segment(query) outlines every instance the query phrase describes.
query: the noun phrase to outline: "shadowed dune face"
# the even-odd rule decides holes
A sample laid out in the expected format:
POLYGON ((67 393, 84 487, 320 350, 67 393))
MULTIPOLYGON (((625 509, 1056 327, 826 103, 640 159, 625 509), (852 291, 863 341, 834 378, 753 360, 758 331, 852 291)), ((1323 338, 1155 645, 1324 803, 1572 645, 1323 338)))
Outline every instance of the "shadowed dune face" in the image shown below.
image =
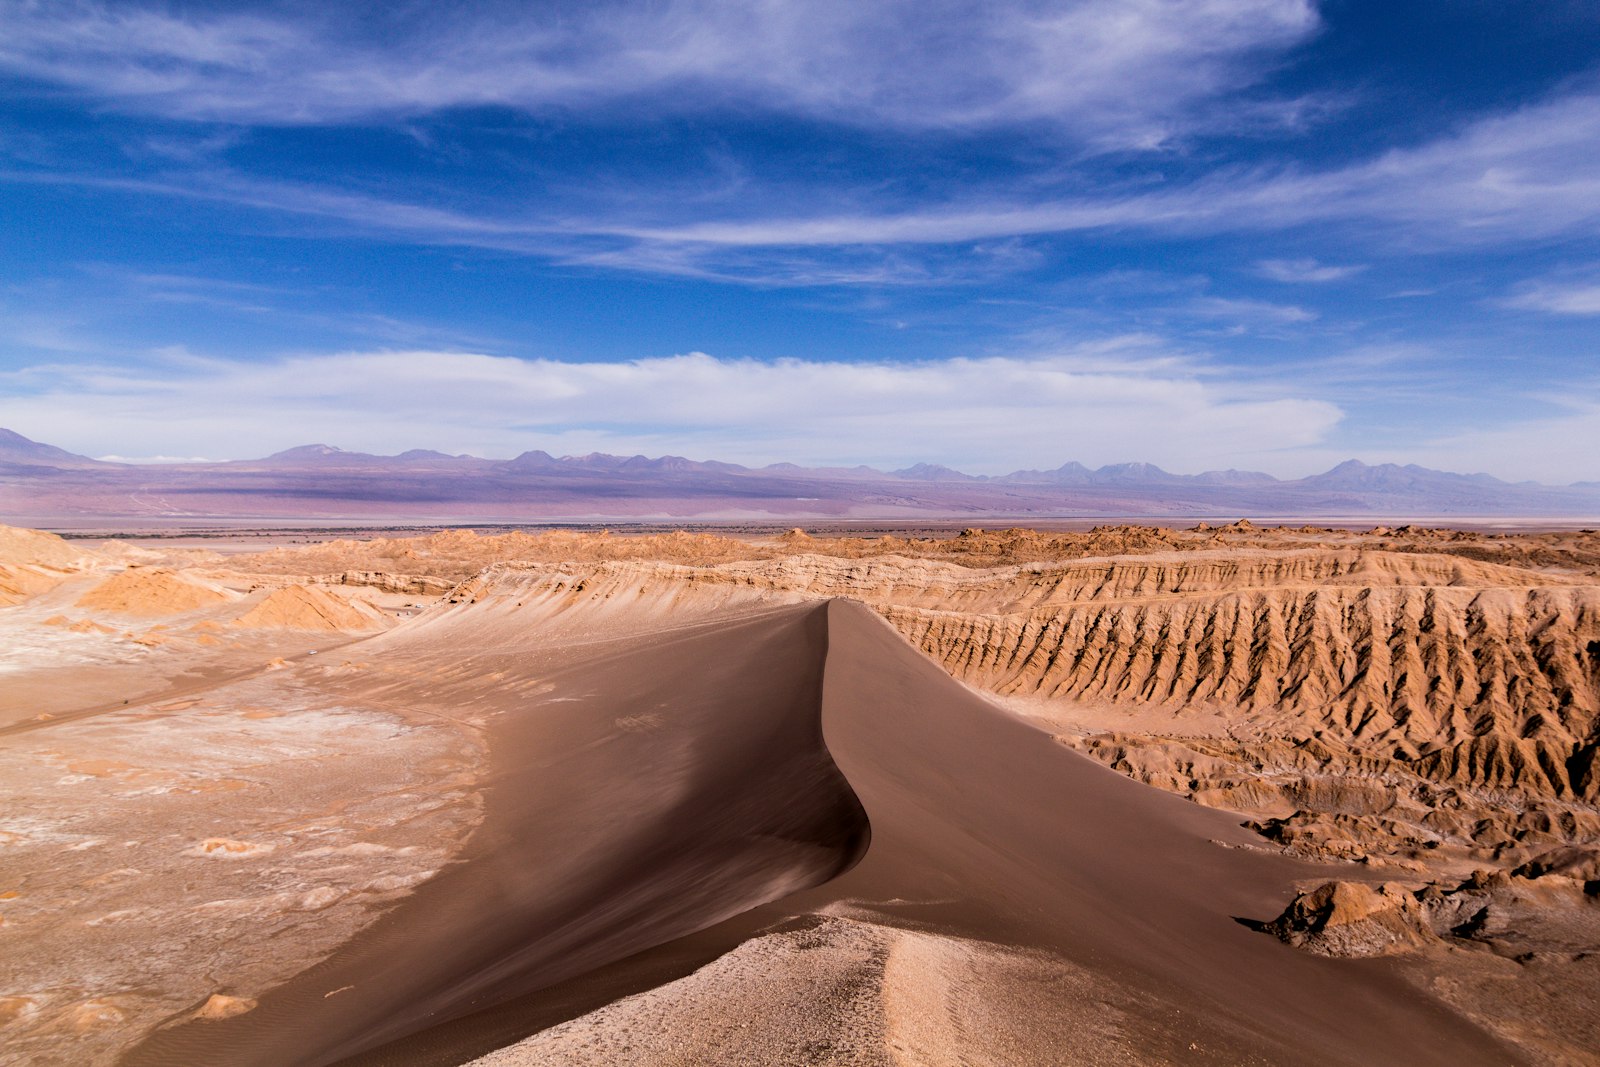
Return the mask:
POLYGON ((129 1061, 134 1064, 323 1064, 611 962, 831 878, 858 858, 869 834, 865 816, 821 743, 820 708, 827 635, 825 606, 794 605, 595 643, 560 636, 560 626, 533 627, 542 610, 502 600, 443 613, 408 641, 397 634, 374 644, 366 678, 349 681, 350 690, 464 710, 455 679, 486 678, 493 707, 478 708, 492 746, 484 822, 458 866, 442 874, 367 934, 238 1018, 158 1034, 129 1061), (384 662, 403 664, 407 682, 385 674, 384 662))

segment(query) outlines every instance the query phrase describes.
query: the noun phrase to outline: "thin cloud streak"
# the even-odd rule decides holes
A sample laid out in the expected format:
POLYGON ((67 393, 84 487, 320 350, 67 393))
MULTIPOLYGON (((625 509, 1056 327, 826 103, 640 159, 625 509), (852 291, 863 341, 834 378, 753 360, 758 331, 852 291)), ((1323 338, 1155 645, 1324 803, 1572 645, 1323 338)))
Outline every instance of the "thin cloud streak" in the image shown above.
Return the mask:
POLYGON ((1318 284, 1339 281, 1352 277, 1365 269, 1363 265, 1335 265, 1323 264, 1313 259, 1266 259, 1256 263, 1256 272, 1267 279, 1289 284, 1318 284))
POLYGON ((1315 312, 1293 305, 1282 305, 1256 300, 1204 297, 1194 299, 1179 309, 1183 313, 1197 317, 1241 323, 1256 323, 1276 325, 1302 324, 1313 321, 1318 317, 1315 312))
POLYGON ((1217 174, 1186 186, 1164 191, 1057 200, 1039 204, 990 204, 896 213, 697 222, 673 227, 618 227, 596 231, 648 241, 712 245, 755 246, 938 243, 1125 227, 1192 233, 1285 228, 1336 219, 1413 224, 1410 239, 1419 243, 1458 243, 1533 238, 1595 228, 1600 222, 1600 158, 1592 149, 1600 139, 1600 95, 1580 94, 1480 120, 1458 132, 1412 148, 1393 150, 1366 162, 1316 173, 1288 168, 1217 174))
POLYGON ((1548 280, 1526 284, 1517 294, 1503 301, 1506 307, 1570 316, 1589 316, 1600 315, 1600 281, 1574 282, 1562 282, 1548 280))

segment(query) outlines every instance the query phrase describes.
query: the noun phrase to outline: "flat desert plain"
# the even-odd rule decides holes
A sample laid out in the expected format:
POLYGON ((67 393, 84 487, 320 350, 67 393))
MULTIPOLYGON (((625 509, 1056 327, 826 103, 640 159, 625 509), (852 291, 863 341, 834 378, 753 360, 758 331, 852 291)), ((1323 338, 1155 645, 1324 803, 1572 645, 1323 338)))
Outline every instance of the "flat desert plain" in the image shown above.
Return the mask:
POLYGON ((12 1065, 544 1065, 1597 1064, 1600 1052, 1600 534, 1272 527, 1102 527, 1086 532, 984 531, 908 536, 432 532, 223 553, 155 540, 91 541, 0 527, 0 1063, 12 1065))

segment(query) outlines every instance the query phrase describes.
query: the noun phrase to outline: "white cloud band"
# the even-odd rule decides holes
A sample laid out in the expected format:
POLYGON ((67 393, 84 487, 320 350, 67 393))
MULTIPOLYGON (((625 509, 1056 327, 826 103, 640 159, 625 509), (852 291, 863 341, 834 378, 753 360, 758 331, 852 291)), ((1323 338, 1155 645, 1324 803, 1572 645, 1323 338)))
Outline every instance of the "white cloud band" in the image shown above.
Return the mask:
POLYGON ((417 447, 504 457, 534 447, 556 452, 674 453, 755 464, 774 462, 894 466, 928 460, 986 474, 1077 460, 1097 464, 1141 458, 1184 472, 1261 461, 1277 451, 1319 443, 1342 417, 1332 403, 1220 383, 1136 337, 1045 358, 986 358, 904 363, 729 360, 699 353, 618 363, 523 360, 481 354, 415 351, 304 356, 258 364, 187 360, 178 365, 142 369, 58 365, 12 373, 0 404, 0 424, 82 452, 248 457, 315 440, 363 451, 394 452, 417 447))

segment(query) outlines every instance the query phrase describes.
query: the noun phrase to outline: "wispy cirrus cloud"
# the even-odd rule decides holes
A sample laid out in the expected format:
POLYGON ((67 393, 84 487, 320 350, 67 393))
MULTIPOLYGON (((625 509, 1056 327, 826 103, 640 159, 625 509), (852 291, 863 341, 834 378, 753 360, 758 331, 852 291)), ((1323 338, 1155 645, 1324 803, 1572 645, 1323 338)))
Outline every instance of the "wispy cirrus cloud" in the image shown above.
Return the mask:
POLYGON ((1600 315, 1600 279, 1591 278, 1580 280, 1543 279, 1525 283, 1511 296, 1502 301, 1506 307, 1571 316, 1589 316, 1600 315))
POLYGON ((1198 297, 1178 309, 1182 313, 1197 317, 1243 324, 1293 325, 1311 322, 1318 317, 1316 313, 1300 306, 1279 304, 1258 300, 1216 297, 1198 297))
POLYGON ((1181 233, 1272 230, 1332 220, 1407 225, 1406 240, 1420 247, 1534 238, 1600 227, 1600 157, 1592 149, 1600 139, 1600 94, 1578 93, 1474 121, 1458 130, 1412 147, 1392 150, 1363 162, 1317 171, 1294 167, 1236 169, 1153 190, 1099 185, 1093 194, 1056 196, 1042 203, 1003 199, 847 215, 785 216, 695 221, 679 225, 610 227, 603 232, 639 240, 736 246, 938 243, 1127 227, 1181 233))
POLYGON ((1339 281, 1354 276, 1366 268, 1361 265, 1338 265, 1324 264, 1314 259, 1304 258, 1300 259, 1266 259, 1256 262, 1256 273, 1270 280, 1292 284, 1317 284, 1339 281))
MULTIPOLYGON (((1600 229, 1600 93, 1580 88, 1496 114, 1463 119, 1434 136, 1342 165, 1315 167, 1246 154, 1227 164, 1179 166, 1168 179, 1081 164, 1100 150, 1163 147, 1247 112, 1278 112, 1291 127, 1317 113, 1306 101, 1239 96, 1290 49, 1322 30, 1312 0, 1064 0, 994 4, 764 0, 756 5, 694 0, 462 11, 411 7, 364 21, 304 7, 182 12, 168 7, 0 0, 0 72, 119 111, 176 120, 260 124, 396 123, 485 104, 581 122, 656 121, 677 112, 796 117, 814 130, 844 123, 930 141, 1028 125, 1027 152, 992 169, 918 167, 914 184, 861 158, 840 170, 731 164, 724 181, 688 165, 681 180, 614 167, 468 200, 440 181, 285 178, 287 171, 221 163, 235 135, 202 124, 194 137, 223 147, 203 151, 166 129, 132 176, 32 164, 11 167, 3 178, 214 202, 337 225, 336 235, 488 249, 613 270, 770 285, 944 284, 1026 266, 1023 256, 942 257, 928 249, 1109 232, 1176 237, 1281 231, 1339 222, 1376 254, 1533 241, 1600 229)), ((1258 258, 1255 272, 1275 282, 1326 283, 1352 278, 1363 267, 1314 259, 1258 258)))
MULTIPOLYGON (((118 109, 181 119, 272 125, 367 122, 482 105, 545 113, 622 102, 670 112, 753 108, 833 121, 924 128, 1042 122, 1113 147, 1148 147, 1164 143, 1194 122, 1228 121, 1226 112, 1206 118, 1202 106, 1259 78, 1262 60, 1304 41, 1321 26, 1311 0, 1152 0, 1111 4, 1081 0, 973 4, 949 0, 854 3, 843 0, 672 0, 657 4, 489 5, 469 10, 412 6, 358 16, 304 7, 182 13, 154 5, 9 1, 0 6, 7 32, 0 46, 0 69, 90 96, 118 109)), ((1286 101, 1254 103, 1250 121, 1300 122, 1313 105, 1286 101)))
POLYGON ((236 356, 253 351, 280 351, 285 337, 309 334, 340 338, 342 344, 431 346, 441 348, 514 347, 492 332, 451 326, 415 313, 389 314, 354 305, 315 286, 283 284, 162 269, 130 269, 111 263, 92 261, 65 265, 59 276, 0 287, 0 351, 4 365, 21 366, 54 356, 86 365, 122 359, 142 361, 150 356, 133 337, 151 338, 158 363, 170 366, 187 343, 169 329, 173 319, 202 313, 218 327, 212 338, 228 337, 236 356))
MULTIPOLYGON (((843 214, 787 212, 802 190, 742 187, 724 202, 695 204, 686 218, 681 200, 640 190, 604 200, 573 199, 538 210, 469 208, 323 185, 263 178, 221 169, 177 171, 133 179, 17 168, 0 175, 7 180, 69 184, 139 194, 210 200, 284 215, 336 221, 352 232, 388 239, 512 251, 601 267, 778 284, 827 284, 896 278, 914 280, 926 263, 887 264, 881 249, 966 244, 1110 230, 1186 235, 1283 230, 1335 221, 1367 227, 1393 251, 1523 242, 1600 230, 1600 94, 1575 93, 1473 122, 1433 140, 1346 166, 1315 171, 1291 167, 1237 169, 1152 188, 1102 184, 1040 200, 1003 187, 953 192, 942 201, 925 199, 909 207, 891 197, 843 214), (866 250, 858 263, 842 265, 836 255, 850 248, 866 250)), ((1361 268, 1309 260, 1258 260, 1257 271, 1281 281, 1326 282, 1349 277, 1361 268)), ((871 194, 845 189, 816 200, 871 200, 871 194)))

